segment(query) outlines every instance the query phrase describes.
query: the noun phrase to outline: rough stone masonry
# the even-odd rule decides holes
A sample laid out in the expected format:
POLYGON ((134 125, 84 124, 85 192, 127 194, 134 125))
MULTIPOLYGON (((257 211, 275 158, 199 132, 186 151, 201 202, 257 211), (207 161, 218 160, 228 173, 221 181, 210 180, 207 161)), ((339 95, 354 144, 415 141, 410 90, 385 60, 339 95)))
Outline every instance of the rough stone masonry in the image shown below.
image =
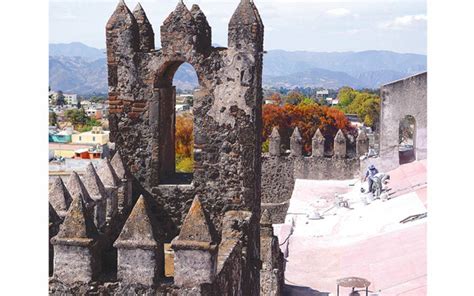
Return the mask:
MULTIPOLYGON (((263 277, 265 290, 274 295, 280 294, 283 277, 282 264, 274 262, 283 259, 276 243, 262 245, 260 236, 262 95, 263 23, 253 0, 241 0, 229 23, 227 48, 212 47, 211 28, 199 6, 193 5, 190 11, 181 0, 160 27, 161 48, 156 50, 154 31, 141 4, 132 12, 121 0, 106 26, 111 140, 116 143, 116 156, 97 173, 90 167, 90 175, 94 182, 84 186, 76 174, 72 193, 58 181, 60 195, 53 200, 64 219, 57 236, 53 237, 55 259, 50 287, 50 293, 60 295, 96 292, 109 294, 210 295, 260 295, 261 250, 267 258, 278 258, 265 265, 267 272, 281 275, 277 277, 263 277), (194 97, 194 151, 195 169, 190 182, 183 184, 184 177, 175 173, 175 111, 176 90, 173 84, 173 76, 182 63, 191 63, 197 74, 200 86, 194 97), (174 261, 175 269, 174 280, 164 278, 163 244, 171 242, 175 253, 174 261), (190 278, 192 270, 201 270, 199 276, 190 278), (75 270, 68 269, 66 260, 70 260, 75 270), (74 256, 84 261, 80 265, 74 256), (127 185, 133 181, 133 189, 127 185), (75 283, 74 274, 80 280, 75 283)), ((276 238, 268 230, 265 239, 273 242, 276 238)))

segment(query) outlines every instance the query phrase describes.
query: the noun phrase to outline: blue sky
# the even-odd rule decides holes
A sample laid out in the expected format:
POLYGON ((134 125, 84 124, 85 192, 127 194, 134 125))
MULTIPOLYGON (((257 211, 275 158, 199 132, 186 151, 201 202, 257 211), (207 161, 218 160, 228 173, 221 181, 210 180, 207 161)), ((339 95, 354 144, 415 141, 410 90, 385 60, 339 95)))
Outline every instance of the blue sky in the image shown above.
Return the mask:
MULTIPOLYGON (((416 53, 427 54, 427 27, 426 0, 350 0, 340 1, 318 0, 254 0, 265 23, 265 48, 269 50, 273 49, 319 51, 342 51, 389 50, 404 53, 416 53)), ((51 0, 49 8, 49 38, 51 43, 66 43, 78 41, 97 48, 105 48, 105 24, 117 5, 118 0, 51 0)), ((199 4, 206 15, 213 30, 213 42, 225 46, 227 42, 227 23, 240 0, 202 0, 188 1, 184 0, 189 9, 194 3, 199 4)), ((179 0, 140 0, 154 28, 157 45, 159 41, 159 26, 176 5, 179 0)), ((130 0, 125 2, 132 11, 138 1, 130 0)))

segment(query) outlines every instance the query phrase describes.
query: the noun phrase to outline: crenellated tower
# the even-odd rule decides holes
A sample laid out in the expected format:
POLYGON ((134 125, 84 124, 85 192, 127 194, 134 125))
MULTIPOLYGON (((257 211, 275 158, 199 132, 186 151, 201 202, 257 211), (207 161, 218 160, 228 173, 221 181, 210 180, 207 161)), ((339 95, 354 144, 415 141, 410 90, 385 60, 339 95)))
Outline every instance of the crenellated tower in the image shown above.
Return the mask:
POLYGON ((97 171, 90 167, 85 178, 86 187, 77 177, 72 176, 76 183, 75 188, 84 188, 83 200, 91 202, 100 234, 106 237, 101 250, 111 255, 116 250, 116 274, 120 283, 115 293, 128 293, 139 286, 151 293, 159 291, 179 295, 231 295, 260 295, 260 252, 261 157, 262 109, 262 78, 264 26, 255 4, 248 0, 240 1, 229 23, 228 48, 212 47, 212 30, 203 11, 197 4, 190 9, 181 0, 160 27, 161 49, 155 49, 154 31, 142 6, 138 4, 132 13, 121 0, 106 25, 106 37, 108 70, 111 140, 115 142, 117 152, 110 162, 103 162, 97 171), (188 63, 195 69, 199 82, 199 88, 194 94, 193 106, 194 172, 190 175, 176 173, 175 134, 175 120, 176 89, 173 83, 175 73, 183 63, 188 63), (175 252, 173 285, 166 284, 163 271, 163 248, 170 243, 175 252), (105 220, 98 215, 105 204, 105 220))

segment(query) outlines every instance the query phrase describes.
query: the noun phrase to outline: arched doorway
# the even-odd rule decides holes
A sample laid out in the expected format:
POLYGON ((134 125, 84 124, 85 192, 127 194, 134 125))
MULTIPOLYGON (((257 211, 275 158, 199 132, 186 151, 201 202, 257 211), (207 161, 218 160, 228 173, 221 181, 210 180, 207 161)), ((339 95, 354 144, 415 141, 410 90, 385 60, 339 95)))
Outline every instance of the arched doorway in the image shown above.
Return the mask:
POLYGON ((416 121, 414 117, 410 115, 406 115, 405 117, 400 120, 399 127, 399 144, 398 148, 399 152, 399 164, 404 164, 412 162, 416 160, 416 121))
POLYGON ((162 72, 157 77, 155 84, 155 93, 158 93, 159 111, 159 121, 158 125, 159 133, 159 178, 161 184, 187 184, 191 183, 193 179, 194 163, 194 124, 193 107, 195 98, 194 94, 199 85, 197 74, 192 65, 185 62, 180 61, 168 64, 162 72))

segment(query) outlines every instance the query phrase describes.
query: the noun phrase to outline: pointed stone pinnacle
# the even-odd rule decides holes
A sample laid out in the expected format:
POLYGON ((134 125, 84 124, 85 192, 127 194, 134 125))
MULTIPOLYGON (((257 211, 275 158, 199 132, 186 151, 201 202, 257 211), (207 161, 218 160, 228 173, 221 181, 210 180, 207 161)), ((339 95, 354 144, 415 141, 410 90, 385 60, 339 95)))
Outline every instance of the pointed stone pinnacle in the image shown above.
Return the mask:
POLYGON ((341 129, 339 129, 335 137, 336 138, 340 139, 345 138, 344 134, 341 129))
POLYGON ((72 196, 67 189, 62 180, 58 175, 54 179, 49 192, 49 201, 52 206, 55 210, 60 216, 64 216, 66 213, 72 200, 72 196))
POLYGON ((66 186, 70 194, 73 199, 80 195, 84 200, 87 204, 93 202, 88 192, 76 171, 73 171, 69 178, 68 182, 66 186))
POLYGON ((197 195, 196 196, 186 217, 182 226, 179 236, 179 240, 183 240, 201 242, 206 242, 211 243, 213 241, 210 230, 210 226, 207 220, 201 203, 197 195))
POLYGON ((135 205, 122 230, 118 238, 114 243, 114 247, 123 248, 137 248, 148 249, 157 248, 159 245, 155 237, 156 229, 156 223, 153 217, 149 217, 149 211, 146 200, 143 195, 141 195, 135 205))
POLYGON ((92 163, 89 163, 86 168, 84 176, 84 184, 89 194, 93 200, 98 201, 96 200, 101 200, 106 198, 106 194, 104 186, 97 173, 92 163))
POLYGON ((110 163, 111 163, 112 167, 114 170, 117 176, 121 179, 126 179, 127 177, 126 168, 125 170, 125 165, 119 152, 116 152, 110 163))
POLYGON ((299 131, 298 127, 295 127, 295 128, 291 136, 291 138, 298 139, 302 139, 301 135, 299 131))
POLYGON ((313 139, 319 139, 323 138, 323 136, 319 128, 318 128, 313 137, 313 139))
POLYGON ((69 245, 87 245, 93 242, 97 235, 97 230, 94 225, 92 217, 87 210, 84 204, 82 196, 79 195, 73 200, 63 223, 60 228, 58 235, 53 238, 53 243, 60 241, 64 242, 69 245))
POLYGON ((232 16, 230 21, 229 24, 246 24, 248 25, 254 23, 258 23, 258 19, 255 13, 255 9, 253 7, 252 3, 248 0, 241 0, 237 8, 232 16))
POLYGON ((365 131, 363 130, 365 129, 361 129, 358 135, 357 140, 367 140, 368 138, 368 137, 365 131))
POLYGON ((275 125, 272 130, 272 132, 270 136, 270 138, 279 138, 281 137, 279 133, 278 129, 275 125))
POLYGON ((103 159, 105 160, 102 160, 97 170, 97 174, 98 174, 104 186, 113 187, 118 186, 120 181, 114 170, 111 165, 109 160, 107 159, 103 159))

